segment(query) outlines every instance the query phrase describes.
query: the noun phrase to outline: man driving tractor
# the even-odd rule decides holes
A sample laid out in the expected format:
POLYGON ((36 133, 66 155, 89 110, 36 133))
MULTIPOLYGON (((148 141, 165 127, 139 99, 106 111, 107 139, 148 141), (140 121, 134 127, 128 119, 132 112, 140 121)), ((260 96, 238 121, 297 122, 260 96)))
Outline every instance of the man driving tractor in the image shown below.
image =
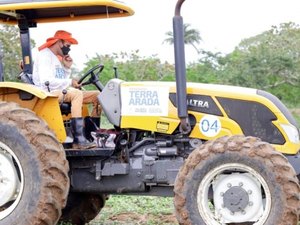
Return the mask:
POLYGON ((69 53, 71 45, 79 44, 77 40, 73 38, 71 33, 62 30, 58 30, 53 37, 48 38, 44 44, 39 47, 39 51, 33 67, 33 83, 42 89, 50 92, 58 97, 60 102, 71 102, 71 124, 72 132, 74 137, 73 146, 74 149, 86 149, 96 147, 96 144, 88 141, 83 134, 84 121, 82 117, 82 105, 88 103, 92 103, 93 107, 91 114, 92 120, 97 121, 99 127, 99 118, 101 111, 98 100, 99 91, 84 91, 80 90, 81 86, 76 79, 70 78, 73 61, 69 53), (62 93, 64 89, 66 92, 62 93))

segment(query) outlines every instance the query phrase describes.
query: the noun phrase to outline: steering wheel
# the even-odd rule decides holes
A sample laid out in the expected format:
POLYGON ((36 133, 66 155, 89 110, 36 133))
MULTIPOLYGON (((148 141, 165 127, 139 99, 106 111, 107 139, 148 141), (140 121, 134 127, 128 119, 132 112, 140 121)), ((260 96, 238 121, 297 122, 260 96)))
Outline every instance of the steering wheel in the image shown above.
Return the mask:
POLYGON ((100 64, 95 66, 89 70, 79 79, 78 84, 81 84, 82 86, 86 85, 93 84, 96 86, 99 91, 102 91, 104 87, 102 83, 99 80, 99 76, 102 71, 103 71, 104 67, 104 65, 100 64), (87 81, 83 82, 89 75, 90 77, 87 81))

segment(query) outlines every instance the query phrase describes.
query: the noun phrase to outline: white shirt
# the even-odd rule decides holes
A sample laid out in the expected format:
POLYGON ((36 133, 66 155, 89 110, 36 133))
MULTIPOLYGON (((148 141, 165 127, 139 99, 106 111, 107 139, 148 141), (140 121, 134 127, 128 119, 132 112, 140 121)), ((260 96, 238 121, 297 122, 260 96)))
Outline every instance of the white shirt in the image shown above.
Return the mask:
POLYGON ((71 73, 71 69, 67 69, 63 67, 62 63, 60 62, 58 58, 49 48, 45 48, 39 52, 37 57, 35 60, 33 68, 33 74, 32 76, 34 84, 47 91, 49 90, 45 84, 46 81, 49 81, 49 85, 50 91, 57 90, 61 90, 66 89, 71 86, 72 81, 73 80, 69 78, 71 73))

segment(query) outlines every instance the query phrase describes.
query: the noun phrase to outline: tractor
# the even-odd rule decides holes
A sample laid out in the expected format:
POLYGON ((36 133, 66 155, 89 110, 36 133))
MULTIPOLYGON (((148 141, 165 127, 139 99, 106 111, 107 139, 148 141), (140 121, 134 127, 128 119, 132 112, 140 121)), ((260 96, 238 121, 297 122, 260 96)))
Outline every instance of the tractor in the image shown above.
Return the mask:
MULTIPOLYGON (((176 82, 139 81, 129 82, 114 77, 105 84, 101 84, 101 73, 105 65, 97 65, 82 76, 79 82, 85 85, 92 84, 101 92, 98 98, 104 113, 112 126, 111 129, 92 127, 86 113, 85 135, 95 137, 89 140, 98 142, 97 147, 90 149, 72 149, 72 132, 69 125, 70 109, 67 103, 59 102, 57 97, 46 91, 40 89, 31 83, 32 61, 30 42, 30 29, 37 29, 39 23, 72 22, 84 20, 131 16, 135 13, 130 7, 118 1, 108 0, 0 0, 0 22, 4 24, 17 25, 19 29, 22 51, 23 70, 21 77, 24 82, 0 82, 0 225, 53 225, 61 221, 76 224, 85 224, 95 218, 104 206, 107 196, 115 194, 119 195, 126 194, 174 197, 175 213, 179 224, 206 225, 230 224, 283 225, 297 225, 300 211, 300 202, 298 178, 300 174, 300 145, 298 125, 286 106, 275 96, 262 90, 229 86, 186 82, 186 74, 183 30, 183 19, 180 13, 184 0, 178 0, 173 19, 175 67, 176 82)), ((88 112, 85 105, 82 110, 88 112)))

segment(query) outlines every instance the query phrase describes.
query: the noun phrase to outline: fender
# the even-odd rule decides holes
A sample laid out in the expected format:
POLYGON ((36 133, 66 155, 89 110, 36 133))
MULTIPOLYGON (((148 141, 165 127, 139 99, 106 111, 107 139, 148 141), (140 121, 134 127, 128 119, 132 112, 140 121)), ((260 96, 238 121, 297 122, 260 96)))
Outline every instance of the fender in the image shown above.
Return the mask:
POLYGON ((0 100, 8 102, 15 102, 24 108, 31 110, 37 114, 41 118, 45 120, 50 128, 55 134, 60 142, 64 142, 66 138, 66 134, 64 126, 63 120, 59 106, 58 98, 50 93, 42 90, 34 85, 22 83, 14 82, 0 82, 0 100))
POLYGON ((35 96, 36 96, 41 99, 45 99, 48 96, 54 96, 50 93, 46 92, 42 90, 36 86, 31 84, 22 83, 14 82, 0 82, 1 95, 2 93, 3 95, 3 89, 15 89, 24 91, 29 93, 35 96))

